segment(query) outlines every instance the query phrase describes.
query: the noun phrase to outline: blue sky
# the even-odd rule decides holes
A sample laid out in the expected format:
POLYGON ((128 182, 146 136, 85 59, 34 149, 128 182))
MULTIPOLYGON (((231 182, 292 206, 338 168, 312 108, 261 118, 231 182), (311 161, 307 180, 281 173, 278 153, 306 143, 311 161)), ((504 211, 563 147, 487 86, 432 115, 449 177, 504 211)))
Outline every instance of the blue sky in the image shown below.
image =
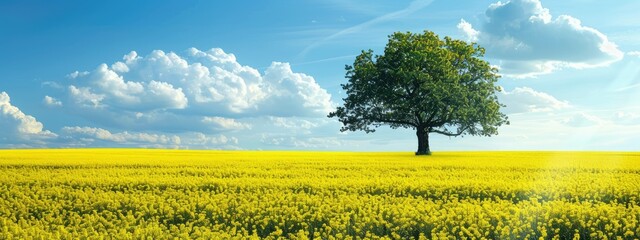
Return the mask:
POLYGON ((338 121, 324 117, 345 97, 339 85, 346 82, 344 68, 362 50, 369 48, 380 54, 389 35, 396 31, 433 31, 440 35, 477 42, 487 49, 486 60, 500 69, 502 76, 498 83, 505 90, 498 95, 512 124, 500 128, 498 136, 453 138, 432 135, 431 150, 640 150, 640 20, 636 17, 640 2, 631 0, 613 2, 589 0, 545 1, 532 0, 492 1, 457 0, 453 1, 234 1, 222 3, 214 1, 66 1, 62 3, 47 1, 0 1, 0 148, 42 147, 150 147, 204 149, 270 149, 374 151, 414 151, 417 143, 413 131, 382 128, 372 135, 356 132, 340 133, 338 121))

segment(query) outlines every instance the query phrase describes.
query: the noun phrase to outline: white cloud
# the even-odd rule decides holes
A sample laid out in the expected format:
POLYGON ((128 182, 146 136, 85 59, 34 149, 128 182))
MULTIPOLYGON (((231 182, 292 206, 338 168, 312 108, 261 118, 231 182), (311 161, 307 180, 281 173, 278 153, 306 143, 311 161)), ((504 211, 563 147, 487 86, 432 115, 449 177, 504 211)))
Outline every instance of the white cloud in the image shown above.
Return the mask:
POLYGON ((478 36, 480 33, 480 32, 474 29, 471 24, 466 21, 463 19, 462 18, 460 22, 457 26, 457 28, 461 30, 468 38, 468 41, 474 42, 478 40, 478 36))
POLYGON ((274 62, 266 71, 264 77, 269 84, 270 94, 261 106, 262 110, 269 115, 284 116, 317 116, 324 117, 332 110, 331 95, 316 83, 313 77, 300 73, 294 73, 288 63, 274 62))
MULTIPOLYGON (((105 96, 105 104, 115 107, 130 110, 178 109, 182 109, 187 107, 188 101, 181 88, 176 88, 170 83, 158 81, 150 79, 147 81, 126 81, 124 77, 117 71, 109 68, 106 64, 101 64, 96 70, 90 73, 89 77, 92 84, 91 88, 105 96)), ((121 62, 117 62, 120 64, 113 64, 121 70, 128 67, 121 62)))
POLYGON ((144 87, 141 82, 125 81, 124 78, 114 71, 108 68, 106 64, 101 64, 92 74, 91 78, 93 84, 97 86, 99 90, 97 90, 114 99, 114 102, 121 102, 126 105, 133 104, 139 102, 138 96, 144 91, 144 87))
POLYGON ((598 117, 588 113, 584 112, 578 112, 580 113, 576 113, 569 117, 562 120, 561 122, 569 126, 576 127, 587 127, 597 125, 602 125, 606 123, 604 120, 598 117))
POLYGON ((126 129, 137 127, 154 131, 192 131, 197 132, 249 128, 233 119, 249 117, 274 116, 291 117, 323 117, 334 108, 330 94, 317 83, 313 77, 293 71, 288 63, 273 62, 262 74, 255 68, 241 65, 233 54, 226 53, 221 49, 216 48, 206 51, 190 48, 182 55, 156 50, 145 56, 140 56, 135 50, 124 56, 123 60, 110 64, 100 64, 95 70, 87 72, 75 72, 69 75, 74 79, 73 85, 66 87, 67 97, 58 98, 65 107, 80 115, 109 128, 126 129))
POLYGON ((148 96, 149 105, 153 108, 162 108, 179 109, 183 109, 187 107, 188 101, 186 97, 181 88, 174 88, 171 84, 164 82, 158 82, 151 80, 147 86, 148 90, 148 96))
POLYGON ((89 127, 80 127, 77 126, 73 127, 64 127, 62 130, 62 135, 72 137, 75 139, 83 139, 90 142, 96 140, 101 140, 121 144, 132 144, 144 146, 146 144, 166 146, 176 146, 180 145, 181 141, 180 137, 175 135, 154 134, 146 133, 131 133, 126 131, 117 133, 112 133, 106 129, 89 127))
POLYGON ((275 126, 288 129, 310 129, 318 126, 319 124, 308 120, 296 118, 273 117, 269 117, 273 124, 275 126))
POLYGON ((497 94, 499 101, 507 106, 504 112, 508 114, 530 112, 546 112, 568 108, 571 105, 566 101, 559 100, 547 93, 537 91, 527 87, 517 87, 511 91, 503 91, 497 94))
POLYGON ((468 138, 454 138, 448 139, 442 136, 434 136, 433 143, 435 149, 448 149, 456 151, 460 149, 513 150, 533 149, 544 150, 603 150, 610 151, 614 150, 637 151, 637 143, 640 139, 637 134, 640 130, 640 124, 631 126, 620 125, 604 119, 608 112, 581 110, 569 112, 560 111, 553 114, 529 113, 510 116, 510 125, 504 126, 499 129, 500 134, 489 138, 472 137, 468 138))
POLYGON ((506 76, 520 79, 525 78, 531 78, 540 75, 552 73, 552 72, 562 68, 562 65, 567 66, 561 62, 555 61, 517 61, 501 60, 498 61, 500 68, 500 74, 506 76))
MULTIPOLYGON (((125 63, 121 62, 117 62, 111 65, 111 69, 112 69, 116 72, 121 73, 125 73, 129 71, 129 69, 127 65, 125 63)), ((126 55, 124 58, 126 59, 126 55)))
POLYGON ((69 97, 73 100, 75 104, 80 106, 97 108, 101 106, 101 103, 105 96, 101 94, 96 94, 91 92, 90 88, 86 87, 82 88, 78 88, 72 85, 68 87, 69 97))
POLYGON ((62 102, 54 98, 47 95, 47 96, 44 97, 43 102, 46 105, 52 107, 57 107, 62 106, 62 102))
POLYGON ((236 130, 249 129, 252 127, 248 124, 239 122, 236 120, 231 118, 215 117, 204 117, 202 121, 203 122, 207 124, 211 124, 215 129, 228 130, 236 130))
POLYGON ((629 56, 636 57, 640 57, 640 51, 632 51, 625 53, 629 56))
POLYGON ((613 122, 623 125, 639 125, 640 127, 640 114, 636 112, 620 111, 619 111, 614 115, 613 120, 613 122))
POLYGON ((10 145, 15 144, 26 144, 26 146, 41 146, 44 140, 55 138, 56 134, 43 129, 43 125, 41 122, 37 121, 35 117, 25 114, 17 107, 12 105, 10 101, 10 96, 5 92, 0 92, 0 127, 3 131, 0 131, 0 144, 6 144, 10 145))
POLYGON ((72 79, 78 78, 79 77, 83 77, 89 74, 89 72, 88 71, 78 72, 80 71, 75 71, 67 75, 67 78, 72 79))
POLYGON ((42 82, 41 85, 43 87, 49 87, 53 89, 60 89, 64 88, 63 85, 60 84, 56 82, 50 81, 44 81, 46 82, 42 82))
POLYGON ((578 68, 605 66, 622 58, 624 54, 604 34, 593 28, 581 25, 581 21, 571 16, 563 15, 553 18, 548 9, 543 7, 539 0, 512 0, 504 3, 498 2, 490 5, 485 13, 486 17, 477 30, 463 19, 457 27, 471 39, 476 39, 479 44, 487 49, 487 56, 493 58, 501 60, 501 71, 506 75, 516 77, 530 77, 551 72, 565 67, 578 68))
MULTIPOLYGON (((68 80, 53 82, 57 86, 54 90, 58 95, 47 95, 43 101, 50 106, 59 106, 69 113, 80 116, 96 125, 84 126, 67 126, 60 130, 60 137, 55 142, 51 142, 51 146, 125 146, 236 149, 239 141, 247 141, 248 146, 258 147, 260 139, 255 139, 255 134, 260 133, 310 137, 325 136, 323 132, 328 126, 326 116, 334 107, 330 94, 309 75, 294 72, 288 63, 274 62, 262 72, 253 67, 241 65, 234 55, 217 48, 204 51, 192 48, 180 54, 156 50, 144 56, 134 51, 127 54, 119 61, 99 64, 93 71, 77 71, 68 75, 68 80)), ((320 146, 317 140, 294 141, 297 146, 320 146)), ((332 130, 338 130, 338 126, 331 125, 332 130)))
POLYGON ((239 142, 238 138, 234 137, 229 137, 221 134, 215 135, 208 135, 198 132, 194 132, 183 135, 183 144, 191 148, 217 149, 240 149, 236 146, 239 142))
POLYGON ((336 137, 309 137, 301 138, 293 136, 274 136, 262 135, 261 140, 263 144, 278 146, 278 148, 300 148, 307 149, 311 148, 320 149, 325 149, 336 148, 344 144, 336 137))

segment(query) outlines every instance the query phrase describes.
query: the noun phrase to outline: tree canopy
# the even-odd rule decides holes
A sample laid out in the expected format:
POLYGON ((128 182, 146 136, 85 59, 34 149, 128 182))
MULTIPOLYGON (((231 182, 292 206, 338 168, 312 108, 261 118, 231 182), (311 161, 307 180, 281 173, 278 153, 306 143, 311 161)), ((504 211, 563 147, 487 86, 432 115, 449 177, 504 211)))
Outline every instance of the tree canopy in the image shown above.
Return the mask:
POLYGON ((476 44, 445 37, 441 39, 434 32, 424 31, 423 33, 397 32, 390 36, 383 55, 374 55, 372 50, 364 51, 357 56, 352 66, 346 65, 346 77, 349 83, 341 84, 347 95, 344 99, 344 105, 331 112, 327 117, 336 117, 343 125, 340 131, 357 131, 374 132, 377 127, 387 125, 394 129, 399 128, 408 128, 416 130, 418 141, 417 155, 426 155, 431 154, 429 146, 429 132, 450 136, 474 135, 489 136, 497 134, 498 127, 508 123, 506 115, 500 112, 500 108, 505 106, 498 102, 495 92, 501 91, 501 87, 495 85, 499 77, 498 70, 482 59, 486 50, 476 44))

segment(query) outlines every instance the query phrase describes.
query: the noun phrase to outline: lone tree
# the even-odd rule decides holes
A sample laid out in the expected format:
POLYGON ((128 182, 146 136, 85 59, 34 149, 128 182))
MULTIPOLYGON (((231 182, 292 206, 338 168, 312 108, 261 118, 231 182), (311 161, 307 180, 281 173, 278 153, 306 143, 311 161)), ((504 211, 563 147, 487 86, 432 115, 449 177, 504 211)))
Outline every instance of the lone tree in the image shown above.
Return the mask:
POLYGON ((355 59, 353 66, 346 65, 346 77, 349 83, 341 85, 348 95, 344 100, 344 105, 331 112, 328 117, 337 117, 343 124, 341 131, 352 131, 361 130, 367 133, 374 132, 377 127, 388 124, 392 129, 409 128, 416 130, 418 141, 418 149, 415 155, 430 155, 429 134, 436 133, 448 136, 474 135, 489 136, 497 134, 497 128, 503 124, 508 124, 507 117, 498 110, 505 106, 498 102, 495 92, 502 90, 495 83, 499 77, 496 70, 481 58, 486 50, 475 43, 468 43, 446 37, 442 40, 434 32, 426 31, 421 34, 397 32, 390 36, 383 55, 374 56, 372 50, 364 51, 355 59))

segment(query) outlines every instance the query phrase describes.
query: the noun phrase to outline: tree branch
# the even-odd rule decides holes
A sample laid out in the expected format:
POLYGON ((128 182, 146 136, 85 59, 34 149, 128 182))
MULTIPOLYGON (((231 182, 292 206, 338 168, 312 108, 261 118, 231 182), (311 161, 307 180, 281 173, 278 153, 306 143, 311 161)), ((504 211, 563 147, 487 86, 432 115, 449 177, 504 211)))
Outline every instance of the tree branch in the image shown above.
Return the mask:
POLYGON ((434 129, 430 129, 429 132, 432 132, 440 134, 447 136, 454 137, 458 136, 462 134, 468 129, 469 129, 469 126, 468 126, 461 129, 456 133, 451 133, 446 131, 442 131, 434 129))
POLYGON ((377 118, 368 118, 371 120, 384 123, 402 124, 404 124, 416 127, 418 126, 414 123, 406 121, 394 120, 389 120, 377 118))

